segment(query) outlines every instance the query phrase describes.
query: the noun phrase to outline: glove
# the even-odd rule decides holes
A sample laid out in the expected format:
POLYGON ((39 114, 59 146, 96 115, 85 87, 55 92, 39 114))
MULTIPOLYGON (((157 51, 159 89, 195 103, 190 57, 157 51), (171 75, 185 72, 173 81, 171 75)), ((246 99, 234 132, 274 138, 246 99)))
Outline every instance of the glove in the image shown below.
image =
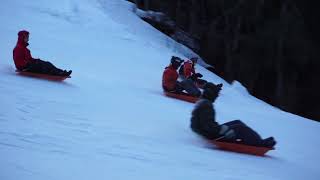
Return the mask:
POLYGON ((193 74, 187 79, 191 79, 192 81, 196 81, 197 79, 197 78, 196 74, 193 74))
POLYGON ((198 78, 202 78, 204 76, 202 74, 198 73, 197 73, 194 75, 198 78))

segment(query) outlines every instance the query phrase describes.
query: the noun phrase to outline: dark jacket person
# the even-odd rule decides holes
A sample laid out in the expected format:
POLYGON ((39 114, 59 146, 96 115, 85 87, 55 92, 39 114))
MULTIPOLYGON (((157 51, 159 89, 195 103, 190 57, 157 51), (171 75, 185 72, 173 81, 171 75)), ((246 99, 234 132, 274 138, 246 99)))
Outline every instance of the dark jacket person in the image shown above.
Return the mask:
POLYGON ((202 94, 200 98, 197 102, 193 111, 192 110, 191 124, 191 128, 192 130, 209 139, 215 139, 221 136, 219 132, 220 132, 221 128, 215 119, 215 111, 213 107, 213 103, 218 96, 219 92, 221 89, 222 84, 218 86, 215 85, 211 83, 207 83, 202 94))
POLYGON ((213 102, 215 101, 218 96, 222 86, 222 84, 216 85, 212 83, 207 83, 204 88, 203 94, 201 95, 200 100, 198 100, 192 113, 191 122, 191 129, 195 132, 203 136, 208 139, 219 139, 220 141, 224 141, 233 143, 237 143, 256 146, 272 147, 277 143, 272 136, 266 139, 262 139, 259 134, 249 127, 246 124, 239 120, 230 121, 221 125, 218 124, 215 119, 215 111, 213 106, 213 102))

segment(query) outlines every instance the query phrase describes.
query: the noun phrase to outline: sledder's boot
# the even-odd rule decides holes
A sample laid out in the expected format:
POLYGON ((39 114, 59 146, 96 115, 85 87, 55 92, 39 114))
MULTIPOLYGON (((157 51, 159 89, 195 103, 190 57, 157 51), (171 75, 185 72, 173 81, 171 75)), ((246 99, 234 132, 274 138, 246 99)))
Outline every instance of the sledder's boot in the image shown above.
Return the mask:
POLYGON ((275 146, 276 142, 273 137, 269 137, 269 138, 264 139, 262 145, 263 143, 264 148, 265 147, 271 148, 275 146))
POLYGON ((71 72, 72 73, 71 69, 70 71, 62 70, 56 73, 58 74, 55 75, 62 76, 70 76, 71 72))
POLYGON ((65 76, 70 76, 72 72, 72 70, 66 71, 65 69, 64 73, 65 71, 65 76))

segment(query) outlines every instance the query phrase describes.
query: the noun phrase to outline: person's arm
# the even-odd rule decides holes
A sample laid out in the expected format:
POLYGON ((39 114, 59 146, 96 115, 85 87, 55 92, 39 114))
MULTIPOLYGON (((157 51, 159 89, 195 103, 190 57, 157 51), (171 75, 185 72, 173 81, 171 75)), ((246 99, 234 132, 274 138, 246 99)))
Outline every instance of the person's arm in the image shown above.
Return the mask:
POLYGON ((174 87, 177 81, 178 77, 179 76, 175 74, 175 73, 168 70, 166 70, 163 75, 163 85, 170 89, 174 87))
POLYGON ((26 53, 25 57, 27 64, 29 62, 36 63, 36 59, 37 61, 38 59, 33 58, 31 54, 31 52, 27 47, 26 49, 26 53))
POLYGON ((177 82, 178 78, 178 77, 177 73, 173 72, 174 71, 169 71, 167 77, 168 82, 171 84, 175 84, 177 82))
POLYGON ((13 58, 15 62, 20 64, 25 63, 27 62, 25 58, 25 53, 23 49, 21 48, 15 48, 13 52, 13 58))

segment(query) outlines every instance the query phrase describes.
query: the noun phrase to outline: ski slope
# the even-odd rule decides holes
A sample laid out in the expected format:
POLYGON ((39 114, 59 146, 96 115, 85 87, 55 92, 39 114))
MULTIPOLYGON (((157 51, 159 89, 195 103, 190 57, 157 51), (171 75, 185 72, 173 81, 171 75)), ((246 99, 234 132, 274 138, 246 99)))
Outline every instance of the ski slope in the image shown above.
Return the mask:
POLYGON ((123 0, 59 0, 55 1, 43 0, 24 1, 20 0, 2 0, 0 8, 1 32, 0 53, 0 180, 54 180, 123 179, 155 180, 174 179, 192 180, 199 179, 239 180, 243 179, 250 180, 318 180, 320 176, 318 165, 320 160, 319 149, 320 124, 292 114, 284 112, 249 95, 244 87, 239 83, 228 84, 222 79, 200 66, 196 67, 206 80, 224 84, 223 89, 215 104, 217 120, 221 123, 236 119, 240 119, 259 132, 262 137, 274 136, 278 142, 274 151, 270 151, 266 157, 260 157, 218 150, 191 131, 189 125, 193 104, 165 97, 162 93, 161 82, 163 69, 167 66, 172 55, 179 56, 183 58, 193 53, 138 18, 132 11, 134 5, 123 0), (33 57, 51 61, 60 68, 73 70, 72 78, 60 83, 32 78, 17 76, 12 59, 12 51, 17 41, 17 32, 22 29, 30 31, 30 48, 33 57))

